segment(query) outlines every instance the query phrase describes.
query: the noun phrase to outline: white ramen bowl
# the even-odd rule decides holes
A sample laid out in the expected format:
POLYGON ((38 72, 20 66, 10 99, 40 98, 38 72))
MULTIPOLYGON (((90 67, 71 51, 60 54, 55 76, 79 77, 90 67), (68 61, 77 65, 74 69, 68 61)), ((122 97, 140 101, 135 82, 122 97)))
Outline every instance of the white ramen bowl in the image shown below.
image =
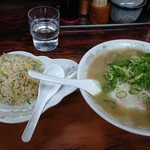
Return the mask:
MULTIPOLYGON (((133 40, 126 40, 122 39, 124 40, 114 40, 102 43, 97 45, 89 50, 82 58, 79 64, 77 78, 80 79, 86 79, 87 77, 87 72, 90 65, 93 61, 94 60, 103 53, 118 49, 122 50, 123 49, 134 49, 136 48, 142 50, 140 51, 150 52, 150 43, 145 42, 141 41, 133 40)), ((126 131, 137 134, 146 136, 150 136, 150 130, 146 129, 140 129, 128 126, 118 122, 107 114, 103 108, 98 104, 96 102, 89 93, 81 89, 81 91, 80 89, 82 95, 88 104, 97 114, 110 123, 126 131)))

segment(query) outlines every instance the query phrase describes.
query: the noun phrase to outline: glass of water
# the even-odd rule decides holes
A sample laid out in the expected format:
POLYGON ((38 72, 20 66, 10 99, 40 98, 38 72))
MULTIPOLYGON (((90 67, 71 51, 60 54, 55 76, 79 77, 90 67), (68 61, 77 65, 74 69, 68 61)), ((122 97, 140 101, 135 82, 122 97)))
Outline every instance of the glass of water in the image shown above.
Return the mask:
POLYGON ((33 43, 36 49, 40 51, 50 51, 54 49, 58 46, 58 37, 60 28, 60 24, 59 22, 60 18, 60 14, 58 10, 52 7, 46 6, 37 6, 39 7, 35 7, 30 10, 29 10, 28 14, 28 18, 29 22, 30 32, 32 36, 33 40, 33 43))

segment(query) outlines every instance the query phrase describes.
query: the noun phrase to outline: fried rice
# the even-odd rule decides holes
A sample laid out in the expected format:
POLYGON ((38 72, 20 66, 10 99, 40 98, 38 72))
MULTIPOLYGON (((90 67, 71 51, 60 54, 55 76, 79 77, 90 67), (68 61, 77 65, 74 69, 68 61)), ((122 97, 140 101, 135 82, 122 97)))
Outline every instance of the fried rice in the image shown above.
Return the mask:
POLYGON ((21 55, 15 54, 4 54, 0 56, 0 103, 14 106, 19 106, 23 105, 28 102, 29 103, 34 100, 37 96, 38 90, 39 81, 28 76, 28 70, 31 69, 37 71, 42 72, 41 65, 42 67, 42 62, 36 59, 29 57, 21 55))

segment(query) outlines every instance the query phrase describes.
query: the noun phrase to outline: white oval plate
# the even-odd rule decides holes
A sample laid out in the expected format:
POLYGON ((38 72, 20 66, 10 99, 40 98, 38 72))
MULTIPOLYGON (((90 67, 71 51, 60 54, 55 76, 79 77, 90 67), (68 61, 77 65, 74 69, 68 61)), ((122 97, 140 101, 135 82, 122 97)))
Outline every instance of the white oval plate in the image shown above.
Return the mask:
MULTIPOLYGON (((35 105, 36 100, 35 100, 29 105, 30 104, 26 104, 23 106, 11 106, 0 104, 0 122, 7 123, 19 123, 27 121, 30 119, 33 109, 35 105)), ((12 51, 14 52, 9 52, 9 54, 18 54, 27 56, 32 57, 36 59, 38 59, 43 62, 43 67, 42 65, 43 70, 47 68, 49 65, 54 64, 58 64, 62 66, 65 72, 66 77, 70 75, 73 72, 77 72, 78 66, 79 65, 75 62, 71 60, 67 59, 50 59, 49 57, 45 56, 36 56, 28 52, 22 51, 12 51)), ((47 110, 49 108, 57 104, 66 96, 70 94, 76 90, 78 88, 67 86, 62 86, 62 87, 50 100, 46 105, 43 112, 47 110)), ((76 78, 76 76, 75 76, 71 78, 76 78)))

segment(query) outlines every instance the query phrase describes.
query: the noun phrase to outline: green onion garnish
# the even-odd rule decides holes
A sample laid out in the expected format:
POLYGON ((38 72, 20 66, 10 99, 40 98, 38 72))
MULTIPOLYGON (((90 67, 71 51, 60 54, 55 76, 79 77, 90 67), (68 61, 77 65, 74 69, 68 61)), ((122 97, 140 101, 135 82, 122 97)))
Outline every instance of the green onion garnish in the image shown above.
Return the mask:
MULTIPOLYGON (((103 85, 103 89, 107 92, 114 90, 117 87, 118 83, 124 84, 126 83, 130 85, 129 93, 132 94, 137 94, 141 92, 143 90, 147 91, 148 95, 150 95, 150 53, 142 53, 138 56, 133 56, 128 59, 124 60, 121 62, 112 63, 108 65, 108 71, 104 74, 104 78, 105 84, 103 85)), ((124 91, 120 91, 117 93, 117 97, 122 97, 126 96, 126 93, 124 91)))

